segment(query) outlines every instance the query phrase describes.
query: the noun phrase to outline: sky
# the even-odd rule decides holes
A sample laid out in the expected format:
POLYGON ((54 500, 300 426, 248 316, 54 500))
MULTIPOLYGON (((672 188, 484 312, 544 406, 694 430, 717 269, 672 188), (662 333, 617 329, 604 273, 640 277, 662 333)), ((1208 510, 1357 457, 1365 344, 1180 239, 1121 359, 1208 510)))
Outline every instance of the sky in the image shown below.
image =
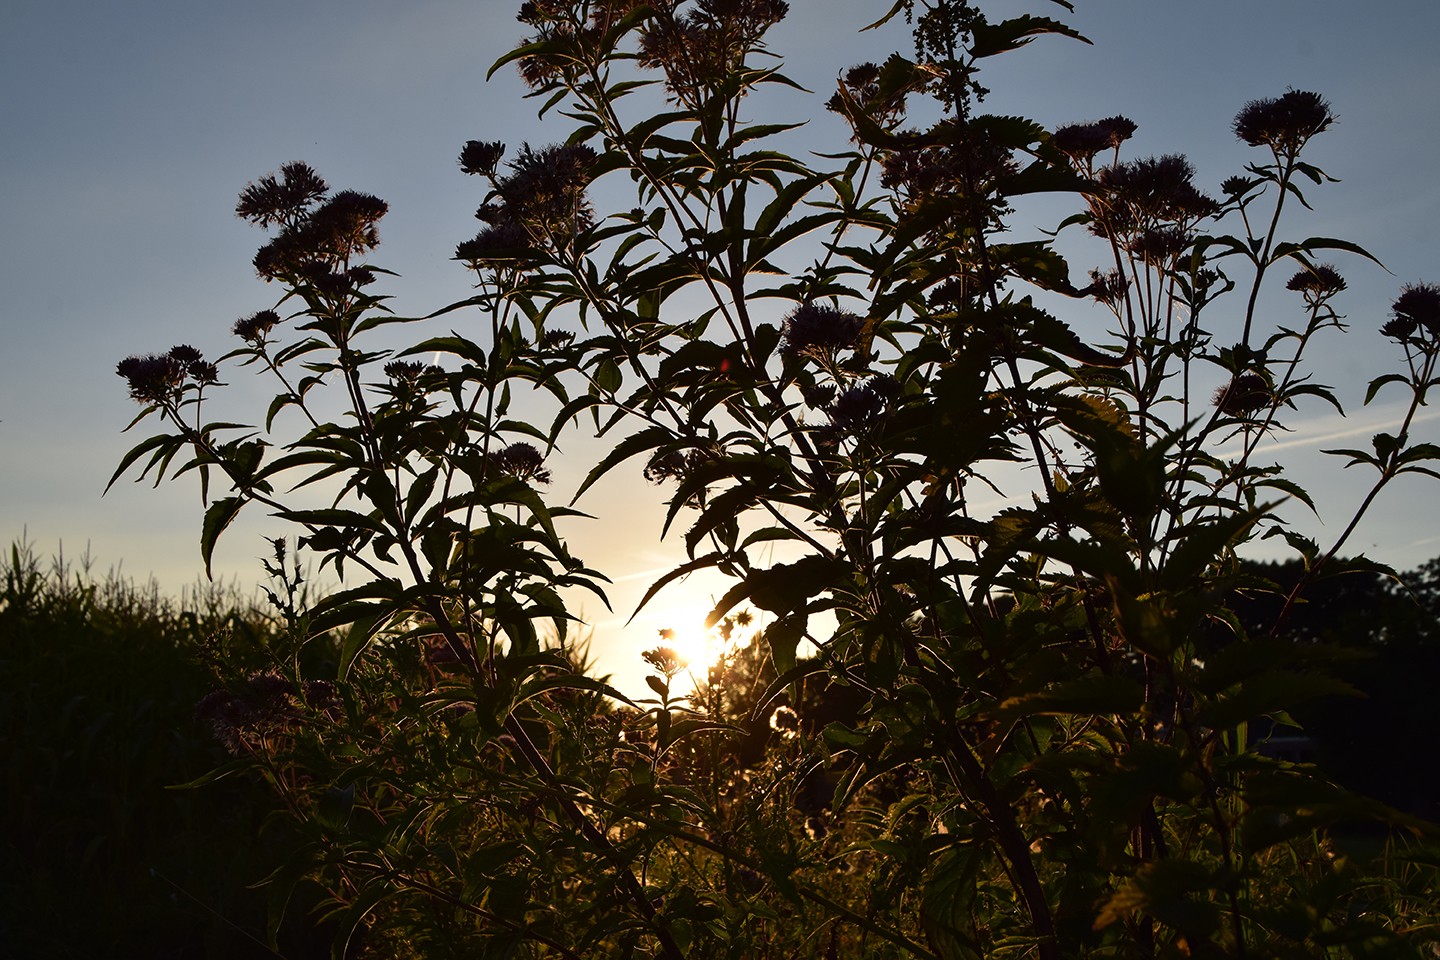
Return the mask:
MULTIPOLYGON (((89 554, 97 564, 180 591, 203 573, 197 544, 202 510, 194 483, 104 485, 126 449, 144 433, 121 434, 137 410, 113 370, 119 358, 186 342, 215 357, 229 349, 232 321, 273 303, 275 293, 256 278, 249 262, 264 235, 232 215, 242 186, 287 161, 304 159, 337 187, 373 192, 391 204, 374 261, 402 275, 384 286, 401 314, 422 314, 469 295, 470 275, 451 259, 455 243, 474 234, 479 185, 460 174, 455 158, 466 139, 545 142, 564 138, 565 127, 540 119, 513 70, 485 79, 490 64, 522 36, 511 1, 276 0, 207 4, 184 0, 5 0, 0 12, 0 537, 26 539, 41 553, 89 554)), ((1366 246, 1389 270, 1346 255, 1334 260, 1351 285, 1336 305, 1353 327, 1319 345, 1319 379, 1337 388, 1350 416, 1303 408, 1274 455, 1294 468, 1330 518, 1342 517, 1363 494, 1362 477, 1317 452, 1321 447, 1362 445, 1397 412, 1393 404, 1362 409, 1364 384, 1397 362, 1396 348, 1375 332, 1403 283, 1440 279, 1440 180, 1434 172, 1440 132, 1439 4, 1426 0, 1358 4, 1345 0, 1077 0, 1074 15, 1045 0, 983 4, 993 17, 1020 12, 1059 16, 1095 42, 1091 45, 1051 37, 992 62, 980 79, 992 90, 986 109, 1029 116, 1048 126, 1124 113, 1140 125, 1130 156, 1184 151, 1206 190, 1260 157, 1229 133, 1234 112, 1251 99, 1311 88, 1329 98, 1339 119, 1307 157, 1342 181, 1310 192, 1314 212, 1290 220, 1290 236, 1339 236, 1366 246)), ((688 583, 626 631, 621 626, 646 585, 676 560, 681 547, 659 543, 659 497, 630 478, 603 485, 579 504, 600 519, 572 532, 576 552, 612 575, 615 614, 589 609, 599 646, 614 658, 651 645, 656 627, 702 605, 715 584, 688 583)), ((755 109, 810 122, 805 137, 837 150, 845 133, 820 107, 845 66, 911 49, 904 29, 858 33, 888 5, 862 0, 791 0, 791 17, 770 35, 789 75, 816 93, 785 92, 755 109)), ((1440 527, 1425 507, 1439 491, 1422 479, 1402 479, 1359 529, 1351 547, 1404 569, 1440 554, 1440 527)), ((247 587, 258 580, 264 520, 228 531, 216 555, 216 576, 247 587)), ((257 419, 269 395, 244 371, 231 371, 228 401, 257 419)), ((1016 228, 1027 240, 1065 215, 1043 205, 1019 209, 1016 228)), ((559 465, 553 494, 566 501, 583 471, 559 465)), ((1440 440, 1440 423, 1427 412, 1415 435, 1440 440)), ((1322 541, 1336 531, 1295 515, 1322 541)), ((1292 302, 1275 298, 1265 309, 1293 310, 1292 302)))

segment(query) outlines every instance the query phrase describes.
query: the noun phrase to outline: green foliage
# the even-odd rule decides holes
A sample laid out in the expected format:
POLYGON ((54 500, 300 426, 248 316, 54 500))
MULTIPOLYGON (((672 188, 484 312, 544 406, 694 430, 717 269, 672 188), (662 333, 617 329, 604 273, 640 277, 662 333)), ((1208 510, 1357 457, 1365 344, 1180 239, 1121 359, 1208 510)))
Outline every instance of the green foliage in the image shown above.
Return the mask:
MULTIPOLYGON (((1311 341, 1344 328, 1333 305, 1346 284, 1319 252, 1371 256, 1343 239, 1283 237, 1286 200, 1332 180, 1300 156, 1334 121, 1323 98, 1301 90, 1243 105, 1233 131, 1263 156, 1207 197, 1183 156, 1126 157, 1135 124, 1122 117, 1058 128, 981 112, 980 60, 1075 30, 1045 16, 993 22, 964 0, 896 3, 915 26, 915 55, 847 69, 827 106, 849 122, 853 138, 831 154, 792 153, 794 124, 746 122, 773 86, 792 87, 764 40, 787 6, 775 0, 710 0, 686 5, 567 1, 524 4, 531 39, 505 57, 567 126, 564 143, 533 149, 470 141, 460 166, 486 183, 479 234, 455 252, 477 278, 476 296, 441 310, 458 328, 404 350, 386 346, 375 329, 403 323, 370 288, 384 272, 366 261, 387 206, 292 163, 245 189, 237 212, 273 233, 254 265, 283 291, 275 308, 239 321, 233 360, 277 378, 263 428, 204 420, 216 371, 188 347, 121 363, 133 396, 173 431, 139 442, 116 473, 220 475, 228 488, 203 519, 202 556, 243 507, 256 503, 299 527, 301 549, 354 584, 309 606, 278 596, 293 644, 228 694, 250 711, 225 730, 230 746, 277 794, 305 839, 272 883, 278 905, 302 876, 323 887, 337 955, 547 957, 1419 957, 1436 942, 1434 827, 1331 782, 1321 767, 1272 756, 1255 735, 1350 687, 1331 674, 1332 650, 1286 628, 1384 486, 1403 473, 1433 474, 1437 450, 1407 437, 1440 358, 1440 288, 1407 287, 1384 328, 1406 363, 1370 386, 1409 391, 1405 421, 1366 450, 1335 450, 1375 479, 1328 550, 1287 530, 1275 504, 1306 493, 1256 452, 1303 404, 1340 402, 1309 368, 1311 341), (748 636, 685 698, 675 650, 650 650, 652 699, 631 700, 588 673, 569 629, 574 591, 604 596, 605 576, 570 554, 561 531, 576 511, 542 496, 561 436, 587 427, 609 441, 580 490, 635 461, 668 492, 666 530, 679 529, 688 557, 647 592, 712 567, 733 581, 709 618, 729 641, 748 636), (1068 195, 1103 267, 1079 283, 1051 239, 1012 236, 1011 200, 1041 190, 1068 195), (1246 622, 1236 607, 1258 584, 1239 556, 1264 536, 1294 545, 1303 566, 1264 623, 1246 622), (1255 306, 1268 278, 1288 261, 1294 317, 1267 329, 1255 306), (625 173, 635 188, 633 207, 597 212, 589 187, 625 173), (1381 851, 1343 846, 1361 820, 1386 838, 1381 851), (1098 313, 1111 328, 1094 342, 1077 332, 1098 313)), ((269 572, 294 586, 279 554, 269 572)))

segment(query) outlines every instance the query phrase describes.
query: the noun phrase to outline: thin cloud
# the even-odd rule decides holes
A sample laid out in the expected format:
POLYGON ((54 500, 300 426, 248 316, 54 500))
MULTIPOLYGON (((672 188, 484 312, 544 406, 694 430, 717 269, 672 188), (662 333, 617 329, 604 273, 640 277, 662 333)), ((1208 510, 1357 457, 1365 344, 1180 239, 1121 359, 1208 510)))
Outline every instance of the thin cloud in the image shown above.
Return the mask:
MULTIPOLYGON (((1283 441, 1265 444, 1257 449, 1256 453, 1302 446, 1310 446, 1335 440, 1368 434, 1399 426, 1403 420, 1399 416, 1380 421, 1374 421, 1318 434, 1302 434, 1283 441)), ((1440 419, 1440 409, 1418 414, 1411 421, 1412 427, 1416 424, 1440 419)), ((1219 452, 1218 456, 1233 456, 1242 452, 1240 448, 1232 448, 1219 452)))

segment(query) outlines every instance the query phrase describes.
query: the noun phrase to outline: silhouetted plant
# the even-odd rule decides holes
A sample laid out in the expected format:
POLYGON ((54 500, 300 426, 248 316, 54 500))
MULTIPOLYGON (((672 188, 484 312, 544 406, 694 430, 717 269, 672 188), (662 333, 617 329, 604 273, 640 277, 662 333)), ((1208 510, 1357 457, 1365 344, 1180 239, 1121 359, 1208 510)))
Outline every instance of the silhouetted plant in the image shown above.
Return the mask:
POLYGON ((243 345, 224 358, 270 372, 282 387, 259 429, 205 421, 217 373, 193 350, 123 361, 132 395, 174 430, 139 443, 117 470, 220 472, 229 491, 206 509, 201 552, 252 502, 299 526, 301 547, 359 583, 292 613, 297 640, 339 632, 335 675, 311 676, 295 656, 264 677, 266 715, 237 741, 311 833, 276 885, 310 876, 328 887, 340 924, 385 956, 1039 956, 1418 956, 1435 938, 1433 853, 1406 846, 1432 829, 1256 748, 1250 729, 1347 687, 1325 674, 1326 648, 1286 637, 1287 613, 1317 578, 1342 572, 1337 555, 1378 492, 1402 472, 1433 473, 1438 450, 1407 435, 1435 377, 1440 296, 1427 284, 1406 288, 1383 331, 1402 347, 1407 366, 1374 380, 1366 400, 1393 383, 1412 395, 1400 432, 1342 455, 1377 472, 1373 488, 1328 550, 1295 534, 1274 511, 1283 497, 1311 502, 1280 466, 1257 462, 1260 444, 1304 403, 1339 401, 1312 377, 1307 348, 1343 323, 1333 305, 1346 283, 1322 253, 1370 254, 1339 238, 1283 239, 1283 205, 1331 178, 1300 157, 1334 119, 1324 98, 1301 90, 1243 106, 1234 133, 1268 154, 1208 196, 1184 156, 1125 157, 1136 124, 1123 116, 1058 129, 982 112, 981 61, 1071 27, 1029 14, 994 23, 964 0, 901 0, 880 19, 911 18, 917 52, 847 69, 826 104, 849 124, 851 141, 812 164, 784 150, 796 125, 744 121, 772 85, 791 86, 764 41, 788 7, 774 0, 546 1, 521 8, 532 37, 504 58, 571 127, 564 143, 540 148, 470 141, 459 164, 486 183, 479 234, 455 251, 476 276, 476 296, 437 312, 471 318, 464 329, 396 352, 371 343, 377 326, 402 322, 371 289, 382 200, 330 188, 301 163, 247 187, 237 212, 275 233, 254 264, 285 291, 278 305, 235 324, 243 345), (679 523, 688 557, 645 595, 704 568, 732 579, 712 623, 749 606, 768 665, 740 699, 713 685, 681 698, 672 650, 652 651, 654 701, 634 702, 577 667, 563 589, 603 592, 604 577, 570 554, 557 524, 575 513, 542 498, 559 436, 584 421, 614 440, 579 492, 633 458, 667 490, 667 530, 679 523), (1277 535, 1292 544, 1305 567, 1271 623, 1257 631, 1229 608, 1246 543, 1277 535), (1070 194, 1100 262, 1081 286, 1049 237, 1012 239, 1012 201, 1040 191, 1070 194), (1332 828, 1359 818, 1391 825, 1398 844, 1375 864, 1337 852, 1332 828), (1255 307, 1267 276, 1286 268, 1298 320, 1266 328, 1255 307), (632 208, 598 211, 588 188, 618 171, 638 186, 632 208), (726 743, 779 716, 761 761, 744 767, 726 743), (1107 336, 1090 343, 1062 316, 1099 309, 1114 317, 1107 336), (333 500, 318 506, 277 491, 318 484, 333 500))

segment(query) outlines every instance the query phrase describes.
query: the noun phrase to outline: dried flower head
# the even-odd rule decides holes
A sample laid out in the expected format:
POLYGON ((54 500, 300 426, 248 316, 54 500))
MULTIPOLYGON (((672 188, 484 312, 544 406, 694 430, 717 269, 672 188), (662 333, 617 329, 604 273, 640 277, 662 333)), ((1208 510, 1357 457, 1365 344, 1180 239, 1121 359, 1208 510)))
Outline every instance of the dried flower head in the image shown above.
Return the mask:
POLYGON ((1293 156, 1312 137, 1328 128, 1335 119, 1328 102, 1317 93, 1291 90, 1277 98, 1261 99, 1248 102, 1235 117, 1232 128, 1238 138, 1253 146, 1267 145, 1279 153, 1293 156))
POLYGON ((1405 286, 1392 306, 1394 318, 1422 327, 1433 334, 1440 335, 1440 286, 1427 283, 1418 283, 1405 286))
POLYGON ((1272 399, 1270 388, 1264 377, 1258 373, 1248 372, 1235 377, 1228 383, 1218 388, 1212 399, 1213 404, 1224 413, 1234 417, 1245 417, 1269 405, 1272 399))
POLYGON ((864 325, 862 319, 851 312, 824 305, 805 303, 786 316, 782 324, 782 339, 778 350, 787 357, 811 357, 819 359, 833 359, 838 351, 854 348, 864 325))

